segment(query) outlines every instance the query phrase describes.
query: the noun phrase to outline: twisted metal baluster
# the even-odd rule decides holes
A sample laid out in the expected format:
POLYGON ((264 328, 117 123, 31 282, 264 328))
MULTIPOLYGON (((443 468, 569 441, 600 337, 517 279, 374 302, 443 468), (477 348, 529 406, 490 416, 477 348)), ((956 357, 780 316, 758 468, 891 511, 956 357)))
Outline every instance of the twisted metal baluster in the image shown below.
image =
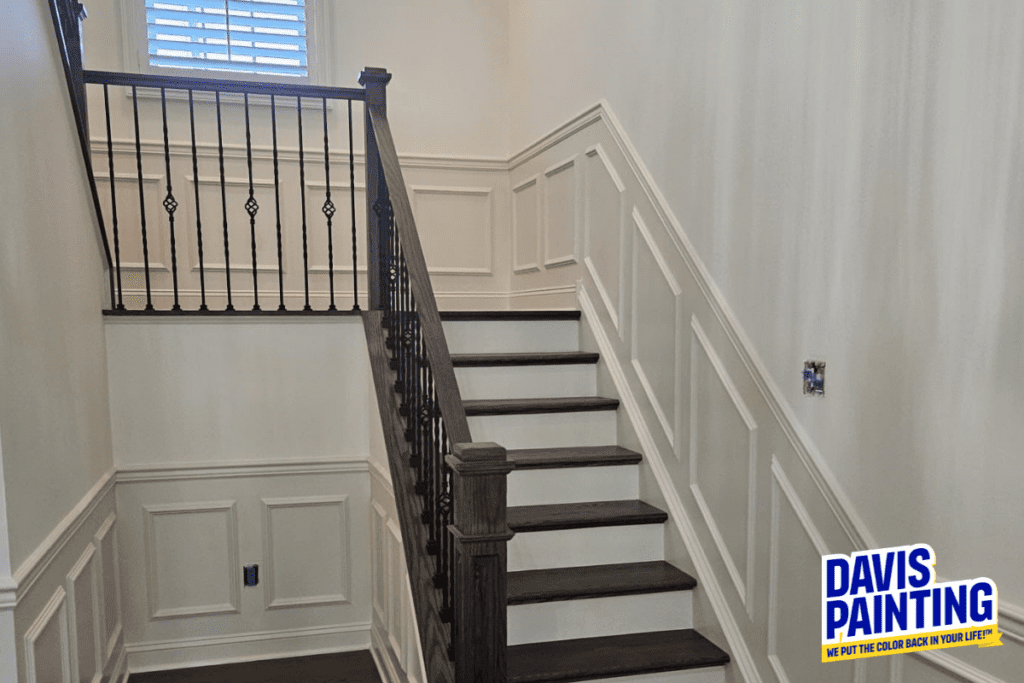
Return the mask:
POLYGON ((284 296, 283 271, 283 255, 282 234, 280 200, 278 150, 276 130, 276 97, 271 93, 272 144, 273 148, 273 156, 276 222, 279 292, 280 300, 278 311, 286 311, 284 296))
POLYGON ((172 188, 170 161, 167 113, 165 88, 160 88, 162 113, 166 179, 166 196, 163 201, 163 205, 168 214, 169 224, 172 265, 172 277, 174 302, 171 310, 180 311, 176 248, 175 221, 174 214, 178 205, 173 195, 172 188))
POLYGON ((252 311, 261 311, 258 299, 257 256, 255 228, 255 219, 259 206, 254 196, 254 187, 252 163, 249 106, 249 94, 244 92, 244 103, 246 138, 246 148, 248 172, 249 196, 244 206, 250 218, 251 246, 254 303, 252 311))
POLYGON ((305 302, 303 310, 308 311, 312 310, 310 303, 309 275, 307 233, 306 196, 305 190, 306 188, 304 168, 304 152, 302 126, 302 99, 300 95, 297 100, 298 135, 299 149, 300 173, 301 212, 302 220, 302 235, 303 253, 305 302))
POLYGON ((220 92, 216 90, 215 95, 217 115, 218 149, 223 222, 224 257, 227 299, 226 311, 233 311, 230 275, 231 264, 230 266, 227 208, 226 199, 226 187, 224 161, 222 127, 220 92))
POLYGON ((324 151, 326 198, 322 210, 327 219, 328 245, 328 255, 330 298, 330 304, 328 310, 333 311, 337 310, 335 303, 334 278, 333 237, 332 219, 337 209, 331 199, 330 170, 328 128, 326 102, 326 98, 322 98, 322 103, 324 135, 324 151))
POLYGON ((132 92, 135 135, 137 168, 140 210, 141 229, 144 263, 147 302, 145 310, 149 311, 153 310, 151 286, 147 227, 145 211, 141 146, 137 99, 137 86, 132 85, 132 92))
POLYGON ((103 85, 106 120, 107 143, 110 187, 111 193, 112 227, 114 244, 117 285, 117 298, 116 309, 121 310, 125 309, 123 302, 123 289, 121 273, 120 247, 115 183, 114 160, 112 141, 110 109, 107 83, 103 85))
POLYGON ((203 241, 202 235, 200 203, 198 167, 194 112, 193 91, 188 90, 192 150, 193 180, 195 195, 195 199, 197 234, 201 295, 200 311, 208 311, 206 299, 203 241))

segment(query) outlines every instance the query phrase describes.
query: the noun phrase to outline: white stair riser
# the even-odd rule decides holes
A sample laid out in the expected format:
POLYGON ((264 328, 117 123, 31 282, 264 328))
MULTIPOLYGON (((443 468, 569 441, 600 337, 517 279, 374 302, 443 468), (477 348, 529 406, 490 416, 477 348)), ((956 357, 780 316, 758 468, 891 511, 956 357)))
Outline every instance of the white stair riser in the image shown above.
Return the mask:
POLYGON ((579 343, 579 321, 447 321, 442 324, 451 353, 543 352, 566 351, 577 351, 579 343))
POLYGON ((588 679, 579 683, 722 683, 726 682, 724 667, 711 667, 713 668, 693 669, 620 677, 596 679, 588 679))
POLYGON ((629 500, 639 499, 639 469, 637 465, 620 465, 618 466, 515 470, 509 475, 507 500, 509 506, 629 500))
POLYGON ((490 441, 498 443, 508 449, 530 448, 611 445, 617 443, 616 411, 595 411, 589 412, 488 416, 469 417, 469 425, 474 441, 490 441))
POLYGON ((671 592, 578 599, 508 606, 508 645, 518 644, 688 628, 692 627, 692 591, 675 591, 671 592))
POLYGON ((455 372, 461 394, 463 399, 540 398, 555 397, 588 396, 596 395, 596 368, 589 364, 571 365, 479 367, 456 368, 455 372))
POLYGON ((534 532, 519 532, 508 542, 508 571, 512 571, 635 562, 664 560, 664 527, 660 524, 648 524, 534 532))

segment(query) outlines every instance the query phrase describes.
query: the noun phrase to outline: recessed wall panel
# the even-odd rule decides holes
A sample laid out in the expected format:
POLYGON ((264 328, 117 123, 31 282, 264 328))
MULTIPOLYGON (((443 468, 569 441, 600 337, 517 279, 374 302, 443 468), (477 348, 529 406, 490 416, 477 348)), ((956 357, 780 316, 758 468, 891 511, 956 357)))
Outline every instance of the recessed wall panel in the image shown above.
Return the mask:
POLYGON ((571 264, 577 262, 577 217, 578 213, 576 156, 574 156, 550 168, 545 172, 544 195, 544 266, 549 267, 571 264))
POLYGON ((583 194, 584 252, 585 261, 598 289, 598 293, 606 310, 618 329, 622 304, 620 287, 621 280, 623 241, 623 205, 624 185, 608 159, 602 147, 598 145, 588 150, 582 160, 585 181, 583 194))
POLYGON ((512 216, 513 268, 515 273, 526 273, 540 270, 539 257, 540 231, 538 178, 534 177, 513 189, 512 216))
POLYGON ((98 593, 96 583, 96 553, 94 545, 89 545, 68 576, 69 622, 72 626, 70 660, 72 681, 90 681, 99 670, 98 663, 100 657, 97 608, 98 604, 98 593))
MULTIPOLYGON (((143 173, 142 198, 140 203, 139 183, 137 174, 125 173, 115 173, 114 177, 118 222, 118 241, 122 274, 129 269, 143 269, 145 264, 141 224, 141 206, 145 208, 149 265, 151 271, 168 271, 170 267, 169 251, 169 223, 162 203, 166 194, 164 175, 143 173)), ((114 226, 111 204, 110 179, 109 174, 98 173, 96 177, 98 194, 104 217, 112 259, 115 255, 114 226)), ((131 281, 125 280, 125 287, 131 286, 131 281)))
POLYGON ((348 602, 350 589, 351 557, 349 550, 349 519, 346 497, 326 497, 279 498, 263 500, 264 520, 265 581, 268 608, 273 609, 310 605, 338 604, 348 602), (309 543, 311 538, 317 538, 317 543, 309 543))
POLYGON ((412 204, 418 232, 429 272, 436 274, 490 274, 492 270, 492 237, 493 229, 491 193, 489 188, 425 186, 411 186, 412 204))
MULTIPOLYGON (((223 222, 226 208, 228 224, 228 248, 232 272, 232 291, 251 291, 252 282, 238 279, 235 271, 252 271, 252 233, 249 214, 246 208, 249 198, 249 183, 246 177, 226 177, 222 191, 220 177, 200 176, 198 181, 200 202, 199 206, 203 229, 204 269, 212 272, 223 271, 225 262, 223 222)), ((276 271, 278 267, 277 254, 274 184, 272 179, 254 178, 253 185, 257 271, 276 271)), ((179 205, 184 204, 186 210, 177 209, 175 223, 178 242, 179 270, 184 266, 182 244, 188 244, 189 263, 192 270, 198 273, 198 241, 195 226, 195 198, 194 177, 186 176, 187 186, 174 193, 179 205)), ((288 198, 282 196, 282 212, 288 198)))
POLYGON ((854 661, 821 663, 821 623, 820 606, 821 556, 829 552, 776 460, 772 466, 773 475, 771 499, 771 563, 769 575, 769 632, 768 655, 777 675, 782 683, 823 680, 854 683, 857 665, 854 661))
POLYGON ((697 319, 691 319, 691 388, 690 465, 691 489, 708 526, 738 595, 750 612, 753 567, 752 562, 753 549, 754 475, 756 468, 756 424, 697 319))
POLYGON ((237 521, 234 501, 145 506, 146 526, 147 585, 150 618, 155 619, 238 612, 240 603, 240 579, 241 569, 238 559, 237 521))
MULTIPOLYGON (((331 202, 334 208, 329 239, 326 215, 323 210, 327 200, 326 185, 323 181, 306 181, 306 244, 310 273, 325 276, 329 269, 329 253, 333 251, 335 273, 352 273, 352 187, 346 184, 331 182, 331 202), (329 242, 333 242, 333 250, 329 250, 329 242)), ((357 184, 355 188, 355 217, 357 254, 356 265, 358 272, 366 272, 366 195, 364 186, 357 184)), ((302 264, 302 216, 301 209, 290 214, 290 225, 286 231, 288 237, 295 246, 298 256, 292 258, 289 264, 294 271, 301 274, 302 264)), ((336 288, 351 289, 351 278, 342 282, 336 281, 336 288)), ((327 282, 325 278, 323 282, 317 281, 318 289, 326 289, 327 282)), ((302 198, 296 195, 296 206, 300 205, 302 198)))
POLYGON ((374 502, 371 511, 372 559, 372 601, 375 618, 386 627, 387 621, 388 590, 387 581, 387 554, 385 536, 385 529, 387 518, 386 510, 374 502))
POLYGON ((27 683, 70 683, 69 646, 66 593, 59 588, 25 633, 24 639, 26 672, 27 683))
POLYGON ((680 288, 659 253, 641 217, 635 210, 633 214, 632 315, 632 361, 645 392, 655 411, 662 429, 670 444, 674 444, 675 431, 677 358, 677 337, 680 288))

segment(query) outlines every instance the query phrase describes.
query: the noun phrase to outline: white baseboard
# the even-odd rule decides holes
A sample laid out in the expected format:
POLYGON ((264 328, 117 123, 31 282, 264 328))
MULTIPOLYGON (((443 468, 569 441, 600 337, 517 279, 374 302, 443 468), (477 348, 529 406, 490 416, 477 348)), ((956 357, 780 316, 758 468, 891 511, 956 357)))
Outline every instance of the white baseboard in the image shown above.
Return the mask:
POLYGON ((370 623, 360 623, 326 627, 304 628, 209 637, 135 643, 127 645, 128 671, 135 673, 245 662, 367 649, 370 645, 370 623))
POLYGON ((381 677, 384 683, 409 683, 409 679, 399 664, 398 659, 388 642, 387 636, 379 630, 378 626, 374 624, 371 629, 371 645, 370 650, 381 677))

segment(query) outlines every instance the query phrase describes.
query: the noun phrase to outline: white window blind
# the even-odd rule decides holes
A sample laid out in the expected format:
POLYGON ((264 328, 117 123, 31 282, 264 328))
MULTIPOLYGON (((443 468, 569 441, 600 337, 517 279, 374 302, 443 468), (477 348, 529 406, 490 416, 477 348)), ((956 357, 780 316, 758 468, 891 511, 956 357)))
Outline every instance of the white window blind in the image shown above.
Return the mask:
POLYGON ((146 17, 148 40, 148 57, 150 66, 211 70, 262 75, 308 77, 306 0, 146 0, 146 17))

